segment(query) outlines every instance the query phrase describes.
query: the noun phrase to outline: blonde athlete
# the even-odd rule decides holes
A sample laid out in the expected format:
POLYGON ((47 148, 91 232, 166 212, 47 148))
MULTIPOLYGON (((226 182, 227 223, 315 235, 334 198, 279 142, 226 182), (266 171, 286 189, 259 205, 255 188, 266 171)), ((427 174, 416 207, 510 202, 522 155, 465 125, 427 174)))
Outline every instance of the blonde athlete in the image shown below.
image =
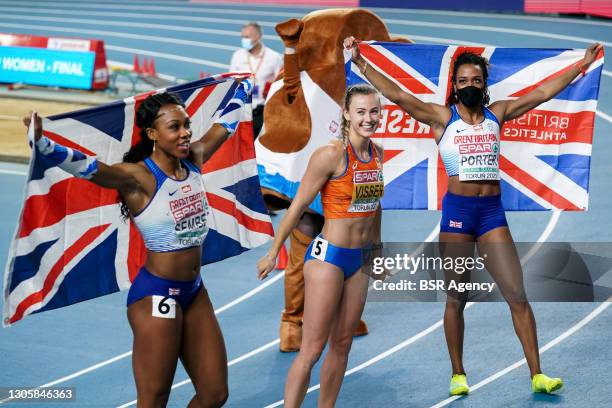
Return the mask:
POLYGON ((370 139, 378 127, 380 115, 380 99, 375 89, 367 85, 358 85, 348 89, 345 96, 342 124, 343 140, 334 141, 316 150, 312 155, 296 196, 280 224, 276 237, 268 254, 259 260, 257 267, 260 278, 264 278, 275 268, 275 260, 281 247, 307 207, 320 191, 325 221, 321 235, 314 239, 306 253, 304 266, 305 296, 303 322, 303 336, 301 348, 289 371, 285 388, 285 407, 300 407, 307 390, 312 368, 319 358, 327 342, 329 348, 321 369, 321 389, 318 407, 333 407, 342 384, 354 333, 359 323, 367 294, 368 274, 359 273, 363 264, 363 251, 380 242, 380 211, 379 201, 383 194, 382 151, 370 139))

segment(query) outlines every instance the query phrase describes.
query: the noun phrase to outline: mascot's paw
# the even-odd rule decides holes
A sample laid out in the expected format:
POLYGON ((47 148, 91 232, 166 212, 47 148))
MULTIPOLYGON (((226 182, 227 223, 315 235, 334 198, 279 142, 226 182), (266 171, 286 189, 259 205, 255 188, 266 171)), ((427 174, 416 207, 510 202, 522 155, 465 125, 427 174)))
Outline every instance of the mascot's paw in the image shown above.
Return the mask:
POLYGON ((302 329, 301 324, 296 323, 288 321, 281 321, 280 330, 280 352, 294 352, 299 351, 301 345, 302 337, 302 329))
POLYGON ((363 336, 368 334, 368 328, 366 324, 362 319, 361 321, 360 319, 359 324, 353 335, 355 337, 363 336))
POLYGON ((291 19, 284 22, 277 24, 275 28, 284 43, 285 47, 295 48, 298 43, 304 26, 302 20, 291 19))

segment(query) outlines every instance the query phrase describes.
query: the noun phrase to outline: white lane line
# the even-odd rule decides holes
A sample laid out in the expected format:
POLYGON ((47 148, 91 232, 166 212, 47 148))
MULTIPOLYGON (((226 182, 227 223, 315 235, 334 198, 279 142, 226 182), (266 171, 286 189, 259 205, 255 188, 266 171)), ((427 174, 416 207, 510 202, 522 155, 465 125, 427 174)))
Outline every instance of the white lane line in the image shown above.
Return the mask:
MULTIPOLYGON (((227 30, 197 27, 195 26, 173 25, 154 23, 123 21, 96 19, 74 18, 48 17, 12 14, 13 15, 3 15, 1 19, 18 20, 18 21, 25 20, 64 23, 85 24, 90 26, 96 25, 143 29, 150 28, 152 31, 161 30, 183 32, 221 35, 222 36, 240 37, 241 33, 237 30, 227 30)), ((220 45, 217 47, 211 47, 209 43, 204 43, 206 47, 223 49, 228 50, 237 50, 238 46, 232 46, 220 45)), ((280 37, 271 35, 264 35, 264 39, 269 39, 281 41, 280 37)), ((225 23, 236 23, 230 19, 226 19, 225 23)), ((171 20, 171 17, 166 17, 171 20)))
POLYGON ((487 44, 473 42, 455 39, 440 37, 425 36, 421 35, 401 33, 390 33, 390 37, 405 37, 413 40, 430 42, 446 44, 459 45, 483 46, 487 46, 487 44))
POLYGON ((545 229, 542 233, 539 238, 536 242, 530 249, 521 259, 521 264, 526 264, 536 253, 540 248, 548 239, 550 235, 553 231, 563 211, 558 210, 554 210, 548 223, 545 229))
MULTIPOLYGON (((427 328, 384 352, 377 355, 363 363, 345 372, 345 377, 361 370, 403 349, 435 331, 443 325, 443 318, 427 328)), ((546 227, 536 242, 542 242, 547 239, 555 227, 560 217, 561 213, 559 210, 551 213, 552 214, 546 227)), ((280 400, 272 404, 265 406, 265 408, 271 408, 281 406, 284 402, 284 400, 280 400)), ((307 389, 307 394, 320 388, 320 384, 317 384, 307 389)), ((474 302, 467 302, 465 309, 467 309, 477 303, 474 302)), ((524 258, 522 258, 520 263, 524 264, 524 258)))
MULTIPOLYGON (((168 57, 179 57, 181 60, 189 62, 200 63, 210 65, 211 61, 190 58, 169 54, 152 52, 148 52, 145 50, 141 50, 132 48, 107 46, 107 48, 113 47, 116 51, 123 52, 140 52, 144 55, 148 55, 157 56, 161 58, 168 57)), ((417 39, 417 37, 421 37, 419 39, 445 42, 449 42, 453 40, 435 37, 413 36, 413 38, 417 39)), ((603 117, 606 121, 612 122, 612 118, 604 113, 598 111, 598 116, 603 117)), ((219 68, 225 68, 228 66, 224 64, 217 64, 212 66, 222 65, 219 68)), ((285 16, 289 14, 283 13, 278 13, 285 16)), ((269 15, 271 14, 266 12, 265 15, 269 15)), ((606 70, 604 74, 609 74, 606 70)), ((521 30, 514 30, 517 31, 523 31, 521 30)), ((63 31, 67 31, 64 28, 63 31)), ((269 285, 272 282, 268 282, 269 285)))
MULTIPOLYGON (((192 46, 225 50, 234 51, 239 47, 206 42, 156 36, 109 31, 103 30, 95 30, 37 25, 33 27, 24 24, 2 23, 5 27, 66 32, 83 33, 97 35, 104 35, 112 37, 137 39, 157 42, 192 46)), ((454 24, 405 20, 386 19, 386 23, 432 27, 440 27, 456 29, 506 33, 521 35, 559 39, 587 43, 599 42, 607 46, 612 45, 608 42, 590 38, 578 37, 533 31, 494 27, 490 26, 476 26, 460 24, 454 24)), ((238 33, 226 30, 220 30, 192 27, 187 27, 126 22, 111 21, 108 25, 128 27, 157 27, 161 29, 177 31, 195 31, 213 33, 224 35, 236 36, 238 33)), ((229 66, 212 61, 179 56, 174 54, 158 53, 158 57, 206 65, 225 69, 229 66)), ((444 43, 463 43, 467 45, 482 45, 474 42, 459 42, 446 38, 415 35, 411 38, 444 43)), ((59 18, 45 18, 29 16, 23 16, 22 19, 49 21, 78 21, 85 22, 90 21, 96 24, 102 22, 98 20, 67 19, 59 18)), ((280 41, 279 37, 265 34, 264 39, 280 41)), ((612 77, 612 72, 603 70, 603 75, 612 77)), ((7 18, 19 19, 14 16, 3 16, 7 18)))
POLYGON ((384 20, 387 25, 392 24, 411 26, 442 28, 455 29, 473 31, 494 32, 545 38, 565 40, 590 44, 596 42, 598 42, 606 46, 612 46, 611 42, 591 38, 579 37, 567 35, 549 33, 529 30, 526 30, 480 25, 456 24, 452 23, 428 22, 412 20, 386 19, 384 20))
POLYGON ((609 115, 599 110, 596 110, 596 116, 597 116, 605 120, 610 123, 612 123, 612 116, 609 115))
POLYGON ((5 174, 23 176, 27 176, 27 172, 23 171, 19 171, 11 170, 0 169, 0 174, 5 174))
MULTIPOLYGON (((580 330, 587 324, 594 319, 606 309, 611 304, 612 296, 591 312, 578 323, 570 328, 554 339, 539 349, 539 353, 541 354, 560 343, 580 330)), ((511 365, 491 375, 470 388, 470 393, 490 383, 507 374, 526 363, 526 359, 524 358, 511 365)), ((450 397, 432 406, 431 408, 441 408, 461 397, 456 396, 454 397, 450 397)))
MULTIPOLYGON (((235 14, 251 16, 276 17, 283 17, 287 18, 291 17, 302 18, 305 13, 289 13, 264 10, 240 9, 231 9, 227 8, 223 9, 216 8, 194 7, 176 7, 158 6, 107 4, 90 4, 79 2, 78 9, 100 9, 123 10, 152 11, 159 11, 163 12, 172 11, 209 14, 236 15, 235 14)), ((28 6, 55 7, 75 7, 75 3, 51 2, 40 2, 28 1, 28 6)), ((8 4, 18 6, 23 6, 23 2, 4 2, 1 4, 8 4)))
MULTIPOLYGON (((277 339, 248 353, 229 363, 228 366, 232 366, 231 362, 235 363, 246 359, 280 342, 279 337, 277 339)), ((426 239, 426 242, 430 242, 436 237, 439 230, 439 225, 437 225, 430 233, 426 239)), ((175 384, 170 388, 174 389, 187 384, 191 383, 190 378, 181 382, 175 384)), ((136 400, 130 402, 117 408, 122 408, 136 404, 136 400)), ((284 272, 272 278, 275 279, 280 279, 279 276, 283 276, 284 272)), ((272 282, 268 282, 269 285, 272 282)), ((260 285, 265 286, 266 284, 260 285)))
MULTIPOLYGON (((144 49, 116 46, 106 42, 105 47, 108 50, 133 54, 135 53, 146 56, 153 56, 159 58, 185 62, 228 70, 230 65, 210 60, 197 58, 187 57, 181 55, 152 51, 144 49)), ((36 25, 34 26, 22 24, 2 23, 2 27, 21 28, 30 30, 41 31, 68 32, 91 33, 99 30, 82 30, 49 26, 44 26, 36 25)), ((160 39, 159 42, 172 43, 177 41, 183 42, 187 40, 175 40, 163 37, 145 36, 150 37, 151 41, 158 41, 151 38, 160 39)), ((135 35, 129 34, 115 33, 111 36, 122 38, 131 38, 135 35)), ((218 44, 206 43, 201 44, 211 44, 216 46, 218 44)), ((234 49, 237 47, 230 47, 234 49)))
POLYGON ((176 45, 184 45, 193 47, 217 49, 227 51, 234 51, 239 48, 236 46, 230 46, 214 43, 165 37, 131 33, 102 30, 94 30, 83 28, 77 28, 52 26, 48 26, 27 24, 9 23, 1 22, 2 27, 13 28, 19 28, 40 31, 44 31, 66 32, 87 34, 120 38, 127 39, 143 40, 162 43, 166 43, 176 45))
MULTIPOLYGON (((238 363, 249 358, 266 350, 280 343, 280 339, 276 339, 260 347, 234 359, 228 362, 228 367, 238 363)), ((170 389, 174 389, 190 383, 191 383, 191 379, 187 379, 173 385, 170 389)), ((136 404, 138 400, 133 400, 116 408, 125 408, 136 404)))
POLYGON ((132 54, 136 53, 145 56, 152 56, 158 58, 191 63, 199 65, 203 65, 222 69, 229 70, 229 65, 209 60, 189 57, 185 57, 181 55, 159 52, 152 51, 144 49, 126 47, 111 45, 107 43, 104 47, 108 50, 125 53, 132 54))
MULTIPOLYGON (((93 371, 133 355, 131 350, 108 359, 66 376, 42 385, 35 387, 40 388, 50 387, 67 381, 76 378, 93 371)), ((276 275, 271 279, 236 299, 215 310, 215 314, 217 315, 244 301, 258 293, 262 290, 281 279, 284 275, 284 271, 276 275)), ((236 362, 249 357, 256 351, 261 351, 262 347, 270 348, 273 342, 272 342, 248 353, 244 356, 238 358, 236 362)), ((9 398, 0 401, 1 404, 11 399, 9 398)), ((279 342, 279 338, 274 341, 279 342)))
MULTIPOLYGON (((408 26, 443 28, 473 31, 478 31, 502 33, 555 39, 558 40, 565 40, 585 43, 590 44, 595 42, 599 42, 606 46, 612 45, 612 43, 594 38, 578 37, 569 35, 548 33, 539 31, 525 30, 510 28, 489 26, 466 24, 461 24, 421 21, 413 20, 386 18, 384 20, 386 24, 394 24, 408 26)), ((97 30, 76 30, 77 32, 90 33, 96 35, 105 35, 97 30)), ((226 14, 235 14, 237 10, 219 10, 226 14)), ((48 20, 44 18, 30 16, 24 18, 36 20, 39 19, 48 20)), ((139 36, 140 38, 132 37, 135 39, 146 39, 152 36, 139 36)), ((247 14, 252 15, 251 10, 244 10, 243 14, 247 14)), ((289 13, 279 13, 284 17, 288 17, 289 13)), ((117 6, 118 9, 126 7, 121 7, 117 6)), ((120 23, 124 25, 129 23, 120 23)), ((209 48, 217 48, 213 46, 209 48)), ((141 6, 134 6, 139 8, 141 6)), ((112 34, 105 34, 110 36, 112 34)))
MULTIPOLYGON (((395 14, 401 13, 404 14, 410 14, 431 15, 436 16, 440 15, 444 16, 463 17, 470 17, 474 18, 483 17, 490 19, 502 19, 522 21, 546 21, 561 24, 574 24, 598 26, 612 27, 612 23, 600 21, 584 20, 556 17, 546 17, 522 15, 515 15, 496 13, 463 12, 457 11, 431 10, 410 9, 388 8, 370 8, 370 10, 381 13, 388 12, 395 14)), ((380 17, 384 19, 381 15, 380 17)))
POLYGON ((256 294, 274 283, 284 277, 284 271, 279 273, 264 283, 260 285, 248 292, 236 299, 230 302, 216 310, 215 313, 218 314, 240 303, 256 294))
MULTIPOLYGON (((166 13, 162 14, 140 13, 112 12, 102 12, 88 11, 86 16, 116 17, 133 19, 137 22, 137 19, 175 21, 188 21, 204 23, 215 23, 239 25, 243 25, 251 21, 247 19, 232 19, 212 17, 205 17, 182 15, 169 15, 166 13)), ((2 11, 20 12, 57 15, 72 15, 83 16, 83 12, 74 10, 54 9, 45 8, 44 10, 36 10, 34 11, 29 8, 19 7, 2 7, 2 11)), ((275 22, 258 21, 259 26, 271 27, 275 27, 277 23, 275 22)), ((232 35, 240 37, 241 35, 239 31, 231 31, 232 35)), ((32 17, 32 14, 27 15, 32 17)))
MULTIPOLYGON (((188 6, 167 6, 166 2, 132 1, 130 3, 139 5, 118 5, 84 4, 80 1, 75 2, 28 2, 29 5, 40 5, 46 7, 52 6, 57 7, 73 7, 77 2, 80 8, 103 9, 122 9, 144 11, 174 11, 196 13, 232 15, 274 16, 281 17, 303 17, 305 13, 314 8, 296 5, 285 6, 292 9, 304 9, 303 13, 290 13, 269 11, 265 9, 273 9, 279 6, 263 4, 254 6, 258 9, 242 9, 230 4, 224 5, 225 8, 214 8, 215 5, 192 3, 188 6)), ((563 24, 573 24, 612 27, 611 23, 596 21, 565 18, 521 15, 513 15, 497 13, 485 13, 452 11, 372 7, 368 9, 382 13, 424 15, 462 17, 483 17, 489 19, 502 19, 524 21, 528 20, 535 21, 548 21, 563 24)), ((8 1, 1 4, 23 6, 22 2, 8 1)))

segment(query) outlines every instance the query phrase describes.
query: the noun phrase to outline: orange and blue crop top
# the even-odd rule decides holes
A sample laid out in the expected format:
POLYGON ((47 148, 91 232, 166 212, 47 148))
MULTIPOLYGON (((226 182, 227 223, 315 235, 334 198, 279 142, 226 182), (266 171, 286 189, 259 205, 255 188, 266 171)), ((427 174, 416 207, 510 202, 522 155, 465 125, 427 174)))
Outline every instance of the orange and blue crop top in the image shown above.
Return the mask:
POLYGON ((340 218, 365 217, 374 215, 384 192, 384 184, 382 166, 378 151, 370 140, 369 148, 370 152, 370 160, 366 162, 359 159, 356 155, 350 141, 346 149, 346 168, 343 174, 328 180, 321 191, 321 197, 324 218, 340 218))

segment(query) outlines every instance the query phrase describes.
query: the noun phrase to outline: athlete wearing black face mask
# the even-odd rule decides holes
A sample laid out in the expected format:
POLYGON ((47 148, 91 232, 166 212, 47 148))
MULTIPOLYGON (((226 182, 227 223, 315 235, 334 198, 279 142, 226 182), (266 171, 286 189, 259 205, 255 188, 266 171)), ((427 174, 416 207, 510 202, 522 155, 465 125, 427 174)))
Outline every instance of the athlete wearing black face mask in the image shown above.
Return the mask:
POLYGON ((457 95, 462 104, 469 108, 472 108, 483 102, 484 93, 482 89, 475 86, 468 86, 457 90, 457 95))
MULTIPOLYGON (((450 93, 445 105, 425 102, 399 88, 397 84, 362 58, 357 39, 350 37, 344 40, 344 47, 351 50, 352 59, 366 79, 388 99, 396 102, 398 106, 416 120, 430 125, 448 176, 448 190, 442 201, 442 211, 439 237, 441 254, 446 253, 454 258, 473 255, 471 243, 478 242, 479 249, 487 248, 486 268, 494 277, 510 306, 514 328, 521 342, 531 376, 532 392, 552 393, 563 385, 561 378, 551 378, 543 374, 540 366, 535 319, 525 295, 522 268, 506 220, 501 198, 499 159, 500 132, 505 122, 515 119, 557 95, 582 73, 583 75, 603 52, 601 44, 594 44, 586 50, 583 59, 576 62, 560 75, 548 78, 532 91, 515 99, 498 100, 490 105, 487 89, 488 61, 480 55, 470 52, 460 53, 451 66, 453 84, 455 91, 450 93), (457 247, 460 242, 468 245, 457 247)), ((463 364, 464 324, 463 312, 468 298, 448 289, 444 320, 444 326, 452 372, 449 390, 450 395, 464 395, 470 391, 463 364)), ((453 282, 453 273, 446 275, 447 283, 453 282)))

